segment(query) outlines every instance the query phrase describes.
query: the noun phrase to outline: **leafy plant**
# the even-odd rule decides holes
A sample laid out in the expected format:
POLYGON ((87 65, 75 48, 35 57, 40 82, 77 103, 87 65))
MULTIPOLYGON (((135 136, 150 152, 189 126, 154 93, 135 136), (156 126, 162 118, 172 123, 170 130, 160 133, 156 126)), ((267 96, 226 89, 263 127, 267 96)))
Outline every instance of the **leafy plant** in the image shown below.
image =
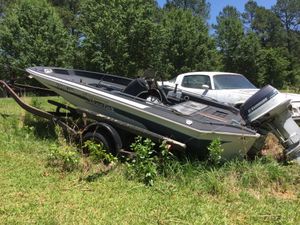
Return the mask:
POLYGON ((48 156, 48 164, 51 166, 60 168, 63 171, 72 171, 78 168, 79 167, 80 159, 80 155, 76 147, 71 143, 67 143, 66 139, 64 137, 63 133, 62 128, 57 125, 56 127, 55 125, 55 133, 57 136, 57 143, 51 145, 50 148, 50 152, 48 156))
POLYGON ((221 142, 219 138, 217 138, 212 141, 208 147, 209 154, 208 161, 213 165, 219 165, 221 163, 222 159, 221 154, 222 154, 224 150, 221 145, 221 142))
POLYGON ((89 153, 89 156, 91 156, 92 160, 96 162, 102 161, 103 162, 106 164, 112 163, 117 161, 117 157, 113 156, 112 154, 107 152, 103 147, 103 144, 98 144, 92 141, 89 140, 85 142, 83 147, 87 149, 89 153))
POLYGON ((143 140, 142 137, 137 137, 135 142, 131 144, 131 149, 136 153, 136 157, 130 161, 127 165, 128 173, 129 177, 133 178, 137 176, 138 180, 142 181, 147 185, 148 185, 152 186, 157 175, 157 156, 154 156, 154 148, 155 144, 149 139, 147 139, 143 140))
POLYGON ((137 137, 135 142, 131 146, 131 148, 136 154, 135 158, 128 162, 127 163, 127 171, 128 175, 132 178, 136 177, 139 180, 145 183, 146 185, 153 186, 155 180, 158 175, 166 172, 165 169, 167 164, 171 161, 172 157, 171 153, 169 151, 168 146, 164 141, 159 147, 157 152, 155 149, 155 144, 149 139, 144 139, 141 137, 137 137))
POLYGON ((50 146, 50 152, 48 156, 48 164, 54 167, 58 167, 62 169, 60 170, 67 171, 72 171, 78 168, 79 163, 80 159, 79 154, 74 146, 69 145, 59 146, 55 144, 54 144, 50 146))

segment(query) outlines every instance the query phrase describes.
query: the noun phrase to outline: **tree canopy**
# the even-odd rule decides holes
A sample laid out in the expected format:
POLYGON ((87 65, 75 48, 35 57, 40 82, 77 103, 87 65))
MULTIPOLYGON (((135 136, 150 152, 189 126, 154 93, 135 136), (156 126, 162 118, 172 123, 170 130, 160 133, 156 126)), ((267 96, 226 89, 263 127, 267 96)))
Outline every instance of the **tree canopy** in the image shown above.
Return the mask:
POLYGON ((70 66, 69 61, 71 54, 71 45, 67 34, 64 29, 60 18, 54 9, 46 0, 22 0, 10 5, 4 13, 6 13, 0 23, 0 59, 2 71, 5 71, 6 76, 14 76, 20 74, 18 68, 25 68, 29 66, 36 65, 70 66))
POLYGON ((210 3, 206 0, 168 0, 163 8, 160 8, 155 0, 30 0, 0 0, 0 67, 1 77, 22 76, 16 68, 22 69, 34 65, 41 65, 70 67, 98 71, 132 77, 142 75, 146 71, 158 72, 165 79, 173 77, 182 72, 219 70, 242 73, 258 86, 262 86, 269 83, 279 88, 289 85, 299 87, 300 75, 300 33, 299 29, 300 17, 300 0, 279 0, 269 9, 262 7, 254 0, 249 0, 245 5, 244 12, 239 12, 234 6, 226 6, 219 14, 215 23, 212 27, 207 23, 210 13, 210 3))

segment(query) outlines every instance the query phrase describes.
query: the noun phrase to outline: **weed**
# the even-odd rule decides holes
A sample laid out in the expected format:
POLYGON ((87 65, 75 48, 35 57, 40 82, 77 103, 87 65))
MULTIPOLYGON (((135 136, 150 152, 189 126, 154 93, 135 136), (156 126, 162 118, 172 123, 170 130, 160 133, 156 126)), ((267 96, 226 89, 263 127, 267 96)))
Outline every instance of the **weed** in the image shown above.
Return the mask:
POLYGON ((222 178, 217 170, 210 170, 212 171, 208 171, 203 175, 204 177, 204 181, 202 186, 203 190, 212 195, 220 195, 224 193, 225 191, 225 185, 222 178))
POLYGON ((55 145, 57 144, 52 144, 50 147, 50 152, 48 156, 48 164, 53 167, 57 167, 61 169, 63 171, 72 171, 78 168, 80 158, 76 148, 73 146, 68 145, 60 146, 55 145))
POLYGON ((31 104, 33 107, 41 109, 43 104, 43 102, 40 97, 35 97, 35 96, 31 98, 31 104))
POLYGON ((103 148, 103 144, 98 144, 92 141, 89 140, 85 142, 83 147, 86 148, 89 153, 89 155, 94 162, 98 162, 100 161, 104 163, 105 164, 113 163, 117 161, 117 158, 110 153, 106 152, 107 151, 103 148))
POLYGON ((144 141, 142 137, 137 137, 135 142, 131 145, 131 149, 136 153, 136 157, 132 160, 127 163, 127 174, 132 178, 136 177, 139 180, 145 183, 145 184, 153 187, 154 181, 159 174, 164 174, 164 175, 168 174, 168 169, 173 156, 168 150, 168 146, 164 141, 159 147, 157 152, 155 149, 155 144, 149 139, 144 139, 144 141))
POLYGON ((131 148, 136 154, 135 158, 128 163, 127 164, 127 173, 131 179, 132 178, 137 177, 138 180, 142 181, 147 185, 148 185, 152 186, 157 175, 157 156, 154 155, 154 148, 155 144, 149 139, 147 139, 143 140, 142 137, 137 137, 135 142, 131 144, 131 148))
POLYGON ((58 126, 55 127, 55 132, 57 135, 57 143, 50 146, 50 152, 48 156, 48 165, 59 168, 63 171, 72 171, 78 168, 79 166, 80 159, 80 155, 78 152, 76 147, 70 143, 66 143, 66 141, 64 138, 62 130, 63 129, 58 126))
POLYGON ((219 138, 217 138, 212 141, 208 147, 209 154, 208 161, 213 165, 220 165, 220 164, 222 160, 221 154, 222 154, 224 150, 221 145, 221 142, 219 138))

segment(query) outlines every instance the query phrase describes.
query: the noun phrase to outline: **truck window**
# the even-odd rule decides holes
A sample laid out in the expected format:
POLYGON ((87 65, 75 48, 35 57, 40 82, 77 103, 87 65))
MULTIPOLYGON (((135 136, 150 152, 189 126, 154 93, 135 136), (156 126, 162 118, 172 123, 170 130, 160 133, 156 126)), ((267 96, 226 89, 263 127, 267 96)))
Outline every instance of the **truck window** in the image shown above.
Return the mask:
POLYGON ((184 87, 190 88, 194 88, 203 89, 202 85, 208 85, 210 90, 211 88, 211 86, 210 77, 206 75, 188 75, 183 78, 182 85, 184 87))

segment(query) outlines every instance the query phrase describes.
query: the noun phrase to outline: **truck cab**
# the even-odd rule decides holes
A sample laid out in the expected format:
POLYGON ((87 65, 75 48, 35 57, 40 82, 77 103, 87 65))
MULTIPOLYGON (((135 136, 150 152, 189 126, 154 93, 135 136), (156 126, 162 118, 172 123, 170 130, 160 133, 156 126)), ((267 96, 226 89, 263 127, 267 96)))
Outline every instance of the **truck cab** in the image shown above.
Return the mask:
POLYGON ((164 81, 163 83, 164 87, 175 88, 176 85, 178 89, 183 91, 206 96, 214 99, 221 102, 225 102, 233 105, 238 107, 244 102, 258 90, 254 85, 241 74, 221 72, 193 72, 181 74, 174 78, 168 81, 164 81))

